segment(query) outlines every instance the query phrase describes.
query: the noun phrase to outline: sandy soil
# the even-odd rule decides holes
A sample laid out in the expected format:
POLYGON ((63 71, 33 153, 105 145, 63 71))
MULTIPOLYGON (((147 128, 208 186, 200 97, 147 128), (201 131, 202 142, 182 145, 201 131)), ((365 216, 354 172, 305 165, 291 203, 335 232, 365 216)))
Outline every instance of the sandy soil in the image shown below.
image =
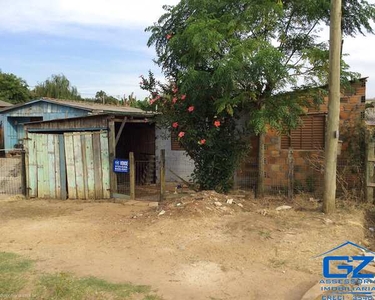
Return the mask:
POLYGON ((280 200, 270 199, 258 202, 243 195, 235 199, 233 204, 226 204, 227 198, 206 194, 167 201, 162 207, 151 207, 148 202, 110 203, 87 203, 68 201, 53 201, 6 199, 0 200, 0 251, 16 252, 36 260, 38 269, 43 272, 73 271, 78 276, 92 275, 115 282, 129 281, 135 284, 150 284, 163 299, 183 300, 187 299, 228 300, 276 299, 299 300, 308 289, 317 283, 321 275, 321 262, 313 257, 347 240, 368 245, 365 235, 363 211, 355 209, 342 209, 328 219, 319 210, 320 204, 315 201, 299 199, 291 203, 285 203, 280 200), (292 210, 276 211, 275 208, 284 204, 292 206, 292 210))

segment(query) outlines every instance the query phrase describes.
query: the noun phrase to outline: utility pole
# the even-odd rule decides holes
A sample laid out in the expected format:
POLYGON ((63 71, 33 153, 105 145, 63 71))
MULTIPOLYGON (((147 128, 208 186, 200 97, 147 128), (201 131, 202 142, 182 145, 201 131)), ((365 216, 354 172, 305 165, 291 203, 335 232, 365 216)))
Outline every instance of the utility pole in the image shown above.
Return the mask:
POLYGON ((342 35, 341 28, 342 6, 342 0, 331 0, 330 39, 329 74, 329 93, 328 116, 326 137, 325 150, 325 156, 324 167, 325 165, 324 182, 323 211, 325 213, 331 213, 335 211, 336 206, 335 202, 336 198, 336 181, 337 159, 337 152, 339 136, 340 95, 340 82, 341 60, 341 51, 342 35))

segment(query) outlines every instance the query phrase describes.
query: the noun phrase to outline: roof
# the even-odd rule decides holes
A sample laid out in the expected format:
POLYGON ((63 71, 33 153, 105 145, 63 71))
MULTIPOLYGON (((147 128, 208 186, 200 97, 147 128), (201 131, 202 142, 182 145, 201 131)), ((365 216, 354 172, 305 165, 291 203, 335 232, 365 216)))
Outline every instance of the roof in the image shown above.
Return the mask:
POLYGON ((0 107, 9 107, 14 105, 12 104, 11 103, 0 100, 0 107))
POLYGON ((108 113, 112 113, 122 115, 128 115, 149 116, 153 116, 155 113, 146 112, 140 109, 126 106, 121 106, 105 104, 101 104, 93 102, 85 101, 80 101, 64 100, 48 98, 43 98, 12 106, 1 110, 1 113, 12 110, 16 109, 23 106, 33 104, 39 102, 45 102, 59 105, 81 109, 90 112, 94 114, 108 113))

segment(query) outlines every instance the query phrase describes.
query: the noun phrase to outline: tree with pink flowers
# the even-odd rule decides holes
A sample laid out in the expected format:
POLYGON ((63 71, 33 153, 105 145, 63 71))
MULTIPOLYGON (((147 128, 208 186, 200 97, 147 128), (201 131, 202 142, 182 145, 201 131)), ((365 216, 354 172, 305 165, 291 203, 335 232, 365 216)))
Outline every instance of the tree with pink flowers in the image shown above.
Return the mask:
MULTIPOLYGON (((324 90, 319 87, 327 83, 329 50, 328 44, 319 38, 320 29, 329 24, 330 10, 330 0, 221 0, 181 0, 176 6, 164 6, 165 12, 154 25, 145 30, 151 33, 147 46, 155 46, 157 58, 156 62, 162 69, 168 84, 158 84, 153 76, 142 79, 142 87, 150 91, 152 105, 163 113, 164 125, 177 133, 182 144, 195 163, 194 180, 204 189, 229 190, 235 169, 246 151, 247 130, 259 137, 258 170, 258 195, 263 195, 264 160, 264 134, 270 128, 284 133, 300 124, 300 117, 304 112, 303 108, 322 102, 324 90), (241 129, 237 124, 247 124, 241 129), (178 126, 171 126, 177 122, 178 126)), ((372 23, 375 19, 375 6, 364 0, 343 0, 343 36, 354 36, 358 34, 373 33, 372 23)), ((342 84, 360 75, 349 71, 347 65, 342 61, 342 84)))

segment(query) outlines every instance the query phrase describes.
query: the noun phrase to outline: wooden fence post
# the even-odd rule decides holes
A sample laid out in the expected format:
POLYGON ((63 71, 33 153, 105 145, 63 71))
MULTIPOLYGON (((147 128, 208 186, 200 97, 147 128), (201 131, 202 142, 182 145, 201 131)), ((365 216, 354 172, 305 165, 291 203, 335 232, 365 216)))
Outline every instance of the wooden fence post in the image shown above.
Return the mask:
POLYGON ((370 135, 367 139, 366 160, 366 178, 365 182, 366 186, 366 201, 370 203, 372 203, 374 199, 373 196, 374 198, 373 190, 375 186, 374 181, 374 176, 375 150, 375 144, 373 139, 370 135))
POLYGON ((21 175, 22 189, 22 193, 27 199, 29 198, 27 185, 26 170, 26 152, 27 151, 23 150, 21 152, 21 175))
POLYGON ((135 200, 135 173, 136 171, 135 166, 134 153, 130 151, 129 156, 130 180, 130 198, 131 200, 135 200))
POLYGON ((294 164, 293 149, 291 148, 289 148, 288 157, 288 199, 292 199, 294 195, 294 164))
POLYGON ((160 154, 160 199, 158 200, 163 201, 165 198, 165 149, 161 149, 160 154))

